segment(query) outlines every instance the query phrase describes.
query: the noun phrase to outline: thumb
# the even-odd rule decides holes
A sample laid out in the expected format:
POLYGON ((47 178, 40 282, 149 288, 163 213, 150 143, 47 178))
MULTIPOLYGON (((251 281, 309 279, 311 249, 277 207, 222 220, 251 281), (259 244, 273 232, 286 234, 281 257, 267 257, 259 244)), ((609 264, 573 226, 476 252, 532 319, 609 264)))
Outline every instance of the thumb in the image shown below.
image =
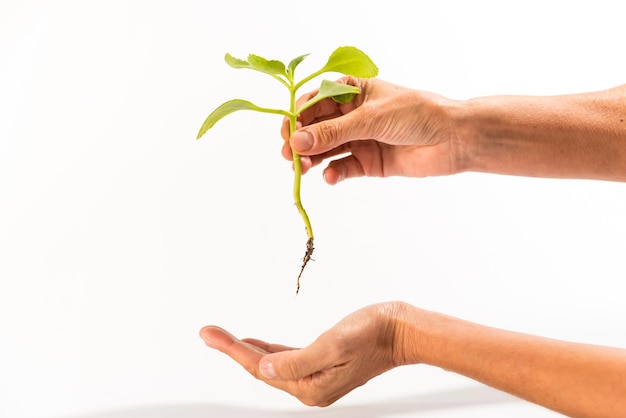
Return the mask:
POLYGON ((260 361, 259 366, 259 371, 263 377, 268 379, 289 380, 298 380, 315 373, 334 367, 334 362, 330 357, 328 353, 312 350, 309 347, 304 349, 285 351, 265 355, 260 361))
POLYGON ((373 133, 364 132, 368 129, 365 121, 359 120, 360 108, 342 116, 315 123, 299 129, 292 134, 289 140, 292 150, 301 155, 315 155, 323 153, 351 141, 367 138, 371 139, 373 133))

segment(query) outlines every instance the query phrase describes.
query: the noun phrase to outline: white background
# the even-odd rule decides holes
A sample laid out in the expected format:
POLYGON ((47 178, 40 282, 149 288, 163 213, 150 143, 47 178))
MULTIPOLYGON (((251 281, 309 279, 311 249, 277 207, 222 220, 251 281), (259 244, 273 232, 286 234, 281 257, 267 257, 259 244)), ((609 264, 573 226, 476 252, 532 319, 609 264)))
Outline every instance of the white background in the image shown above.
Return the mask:
POLYGON ((301 74, 318 69, 337 46, 354 45, 368 53, 379 66, 381 79, 459 99, 496 94, 550 95, 605 89, 626 82, 625 27, 617 2, 321 1, 226 1, 0 1, 0 418, 66 418, 333 417, 556 416, 551 412, 490 390, 463 377, 425 366, 406 367, 381 375, 328 409, 307 408, 286 394, 259 383, 224 355, 205 348, 197 333, 204 324, 218 324, 237 334, 298 346, 307 344, 345 315, 369 303, 396 299, 489 325, 570 340, 626 347, 624 296, 620 286, 626 274, 626 184, 536 179, 477 174, 425 179, 357 179, 330 188, 322 181, 320 167, 305 176, 302 193, 316 233, 316 259, 305 272, 299 297, 293 295, 306 237, 291 197, 292 166, 280 156, 279 116, 244 112, 225 118, 199 142, 194 138, 208 112, 224 101, 238 96, 266 106, 284 107, 286 92, 272 79, 260 73, 231 69, 222 61, 225 51, 242 58, 251 53, 285 61, 304 53, 312 53, 299 67, 301 74))

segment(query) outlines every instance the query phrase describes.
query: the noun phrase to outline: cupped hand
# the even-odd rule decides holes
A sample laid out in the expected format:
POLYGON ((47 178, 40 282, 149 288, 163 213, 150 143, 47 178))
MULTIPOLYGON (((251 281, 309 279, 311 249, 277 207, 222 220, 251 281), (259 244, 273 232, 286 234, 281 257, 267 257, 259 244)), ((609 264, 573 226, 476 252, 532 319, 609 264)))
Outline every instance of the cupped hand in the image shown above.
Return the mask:
POLYGON ((283 390, 297 398, 306 405, 315 406, 328 406, 374 377, 398 365, 397 353, 394 353, 394 303, 385 303, 366 307, 349 315, 319 337, 309 346, 302 348, 295 348, 254 339, 239 339, 223 329, 215 326, 204 327, 199 333, 208 346, 226 354, 241 365, 253 376, 276 388, 283 390))
MULTIPOLYGON (((458 170, 457 161, 459 157, 458 134, 454 129, 452 115, 456 102, 434 94, 410 89, 376 79, 363 79, 345 76, 337 81, 357 86, 362 90, 350 103, 341 104, 327 98, 299 114, 296 132, 290 136, 288 120, 284 121, 281 132, 285 141, 282 151, 284 158, 292 159, 292 150, 302 156, 303 173, 325 160, 342 155, 342 157, 330 162, 324 172, 324 178, 331 185, 348 178, 367 176, 385 177, 392 176, 420 177, 452 174, 458 170)), ((298 99, 299 106, 315 95, 318 91, 312 91, 298 99)))

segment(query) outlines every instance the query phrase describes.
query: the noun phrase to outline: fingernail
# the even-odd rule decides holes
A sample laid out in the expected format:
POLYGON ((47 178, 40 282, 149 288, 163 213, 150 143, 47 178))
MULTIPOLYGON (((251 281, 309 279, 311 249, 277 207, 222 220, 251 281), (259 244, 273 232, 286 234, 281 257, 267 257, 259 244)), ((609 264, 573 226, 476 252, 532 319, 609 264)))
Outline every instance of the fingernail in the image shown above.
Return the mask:
POLYGON ((330 179, 326 170, 324 170, 323 173, 323 177, 326 183, 331 184, 330 179))
POLYGON ((204 333, 201 329, 200 336, 208 347, 212 348, 216 348, 215 347, 211 338, 204 333))
POLYGON ((272 362, 270 361, 264 361, 260 363, 259 369, 260 373, 266 378, 271 379, 275 379, 277 376, 272 362))
POLYGON ((312 135, 308 132, 304 131, 300 131, 293 134, 290 139, 290 144, 292 148, 297 152, 306 151, 310 149, 313 145, 314 141, 312 135))

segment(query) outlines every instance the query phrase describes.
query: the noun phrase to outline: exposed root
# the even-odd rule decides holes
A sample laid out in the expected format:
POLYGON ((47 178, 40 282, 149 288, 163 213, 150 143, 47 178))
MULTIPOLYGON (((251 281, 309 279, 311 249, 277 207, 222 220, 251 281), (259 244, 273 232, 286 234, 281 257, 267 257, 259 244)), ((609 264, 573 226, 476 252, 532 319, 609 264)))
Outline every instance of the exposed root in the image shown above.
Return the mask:
POLYGON ((297 286, 296 295, 298 295, 300 287, 300 279, 305 268, 310 259, 311 261, 312 259, 312 255, 314 250, 313 239, 314 238, 309 238, 306 244, 306 250, 305 254, 303 258, 303 263, 299 274, 297 280, 297 286))

